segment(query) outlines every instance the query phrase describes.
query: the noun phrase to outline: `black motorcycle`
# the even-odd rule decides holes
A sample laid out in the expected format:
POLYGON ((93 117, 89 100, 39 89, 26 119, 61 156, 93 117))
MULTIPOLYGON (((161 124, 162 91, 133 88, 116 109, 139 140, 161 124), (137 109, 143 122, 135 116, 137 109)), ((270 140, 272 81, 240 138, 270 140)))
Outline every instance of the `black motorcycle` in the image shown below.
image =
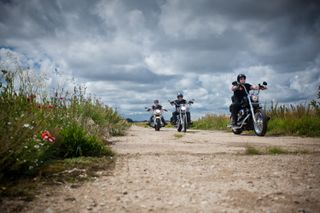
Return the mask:
POLYGON ((177 122, 176 120, 175 126, 178 132, 182 132, 180 131, 186 132, 189 124, 188 125, 187 112, 189 112, 190 105, 194 103, 194 99, 190 100, 192 101, 189 101, 185 104, 177 104, 176 102, 172 101, 169 100, 170 104, 175 106, 178 113, 177 118, 177 122))
MULTIPOLYGON (((241 104, 241 108, 238 113, 238 118, 236 127, 229 126, 234 134, 240 134, 245 130, 254 130, 255 134, 258 136, 264 136, 266 133, 267 129, 267 125, 268 119, 265 112, 260 105, 259 100, 259 94, 261 89, 265 88, 266 85, 267 87, 267 82, 263 82, 263 85, 259 84, 259 88, 260 89, 255 92, 250 93, 246 90, 245 86, 239 85, 243 87, 247 95, 242 101, 241 104)), ((233 85, 235 86, 237 85, 236 81, 233 85)), ((230 119, 232 123, 232 116, 230 116, 230 119)))

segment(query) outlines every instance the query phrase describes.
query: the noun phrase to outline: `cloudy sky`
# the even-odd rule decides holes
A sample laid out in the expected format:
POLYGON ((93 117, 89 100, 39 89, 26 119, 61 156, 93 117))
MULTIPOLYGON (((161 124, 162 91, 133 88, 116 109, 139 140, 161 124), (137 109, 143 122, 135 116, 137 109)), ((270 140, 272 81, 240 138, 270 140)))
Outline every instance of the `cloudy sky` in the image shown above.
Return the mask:
MULTIPOLYGON (((105 104, 116 108, 123 116, 138 119, 145 119, 149 116, 144 111, 144 107, 151 104, 154 99, 159 99, 166 108, 171 109, 167 99, 174 99, 177 92, 181 91, 187 99, 195 98, 196 103, 191 110, 195 118, 208 113, 227 113, 231 94, 230 87, 237 74, 242 73, 247 74, 247 82, 255 84, 267 81, 270 88, 261 95, 261 99, 267 103, 274 101, 282 104, 307 102, 315 97, 316 89, 320 84, 320 4, 315 0, 271 0, 267 1, 245 0, 226 1, 222 0, 90 0, 29 0, 0 0, 0 60, 4 61, 8 52, 18 56, 37 69, 49 72, 58 72, 60 80, 76 79, 87 87, 88 92, 100 97, 105 104)), ((58 83, 59 79, 49 81, 54 86, 58 83)))

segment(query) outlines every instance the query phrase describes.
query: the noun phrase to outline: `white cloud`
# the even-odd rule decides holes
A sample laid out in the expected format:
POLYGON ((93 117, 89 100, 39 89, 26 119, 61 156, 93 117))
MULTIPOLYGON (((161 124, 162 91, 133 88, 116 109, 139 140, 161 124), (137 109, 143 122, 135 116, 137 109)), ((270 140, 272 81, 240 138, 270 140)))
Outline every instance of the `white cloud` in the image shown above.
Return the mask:
POLYGON ((306 102, 314 97, 316 88, 320 85, 320 45, 318 41, 319 29, 319 19, 314 18, 320 11, 317 5, 295 1, 275 1, 264 3, 252 1, 231 2, 200 0, 195 2, 178 0, 166 1, 133 0, 87 1, 35 1, 30 2, 20 1, 0 2, 1 11, 0 18, 0 51, 1 63, 6 61, 5 52, 11 51, 26 66, 34 67, 43 73, 48 73, 48 87, 63 87, 72 88, 74 84, 73 77, 88 87, 88 92, 99 96, 107 104, 116 108, 125 115, 149 116, 143 111, 143 107, 149 104, 155 99, 159 99, 167 108, 172 109, 166 100, 175 98, 177 92, 182 91, 188 99, 195 98, 196 102, 192 109, 193 116, 198 117, 208 112, 227 113, 231 94, 230 87, 239 72, 246 74, 248 82, 256 84, 267 80, 270 89, 261 93, 261 99, 268 102, 272 100, 282 103, 306 102), (51 76, 57 70, 59 74, 51 76))

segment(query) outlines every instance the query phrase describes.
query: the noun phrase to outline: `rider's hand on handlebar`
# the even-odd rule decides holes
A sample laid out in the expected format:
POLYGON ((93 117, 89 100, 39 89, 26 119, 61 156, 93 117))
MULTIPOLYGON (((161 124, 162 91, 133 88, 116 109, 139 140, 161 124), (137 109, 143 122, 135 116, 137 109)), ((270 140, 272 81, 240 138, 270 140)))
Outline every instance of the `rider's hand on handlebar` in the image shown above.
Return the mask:
POLYGON ((266 90, 268 88, 265 86, 260 84, 258 85, 260 90, 266 90))

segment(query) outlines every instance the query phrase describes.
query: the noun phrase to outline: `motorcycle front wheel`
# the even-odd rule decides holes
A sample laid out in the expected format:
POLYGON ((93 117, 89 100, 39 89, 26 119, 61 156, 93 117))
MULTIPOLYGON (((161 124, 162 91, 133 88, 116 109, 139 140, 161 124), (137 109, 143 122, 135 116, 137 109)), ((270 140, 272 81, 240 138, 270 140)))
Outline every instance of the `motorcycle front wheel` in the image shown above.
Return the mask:
POLYGON ((183 132, 186 132, 187 130, 187 120, 186 116, 183 116, 183 124, 182 128, 183 132))
POLYGON ((264 136, 266 134, 267 128, 267 118, 264 111, 260 109, 256 111, 254 116, 255 116, 256 121, 253 126, 254 126, 254 131, 257 136, 264 136))
POLYGON ((161 123, 160 119, 157 119, 156 121, 155 130, 158 131, 159 131, 161 127, 161 123))
POLYGON ((181 132, 182 128, 182 125, 180 119, 181 118, 177 119, 176 127, 178 132, 181 132))

